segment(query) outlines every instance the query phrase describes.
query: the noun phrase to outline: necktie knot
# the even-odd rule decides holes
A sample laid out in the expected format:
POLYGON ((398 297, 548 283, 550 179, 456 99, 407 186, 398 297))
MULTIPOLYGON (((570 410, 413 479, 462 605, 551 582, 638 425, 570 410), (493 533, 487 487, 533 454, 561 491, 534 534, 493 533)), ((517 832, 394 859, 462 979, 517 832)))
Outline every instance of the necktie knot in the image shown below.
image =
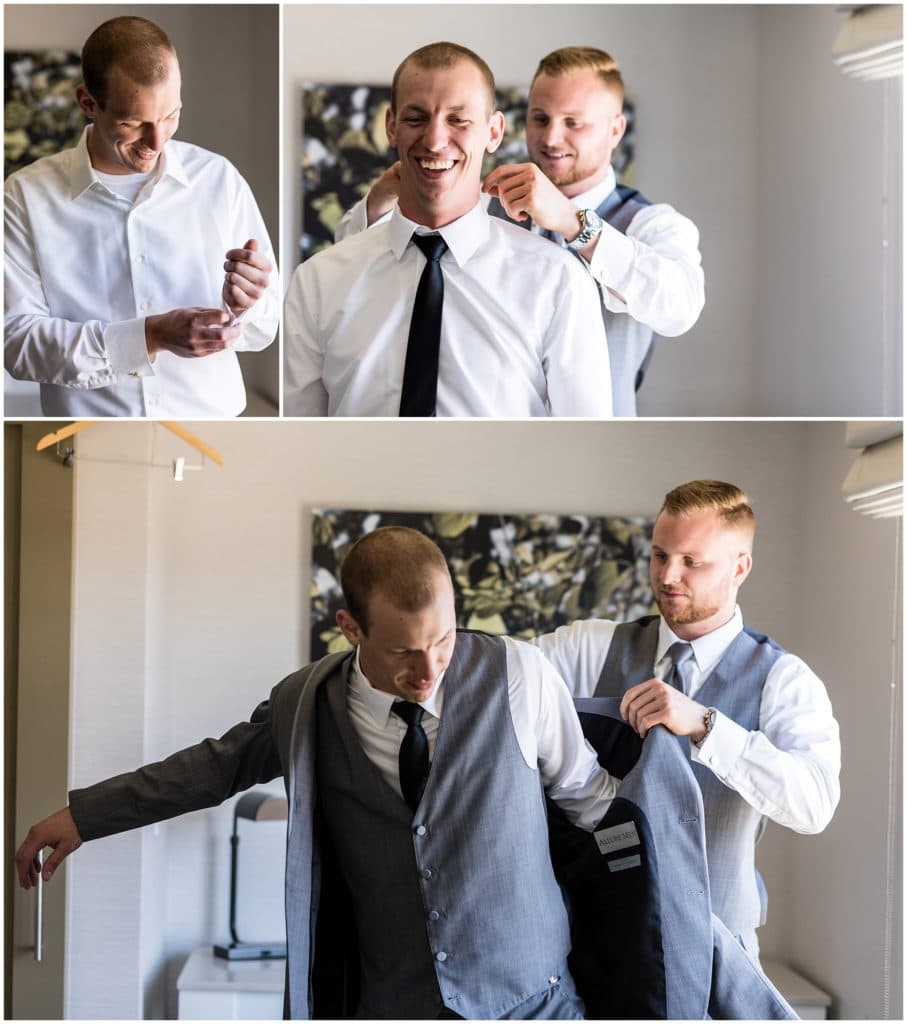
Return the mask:
POLYGON ((412 702, 400 700, 392 704, 391 711, 402 719, 408 726, 412 726, 420 724, 424 709, 418 704, 412 702))
POLYGON ((668 650, 667 655, 670 659, 672 667, 666 681, 684 693, 688 693, 689 689, 688 671, 690 663, 694 656, 694 652, 690 643, 682 641, 676 641, 668 650))
POLYGON ((440 234, 431 234, 425 235, 413 234, 412 241, 420 250, 428 261, 438 262, 449 247, 440 234))

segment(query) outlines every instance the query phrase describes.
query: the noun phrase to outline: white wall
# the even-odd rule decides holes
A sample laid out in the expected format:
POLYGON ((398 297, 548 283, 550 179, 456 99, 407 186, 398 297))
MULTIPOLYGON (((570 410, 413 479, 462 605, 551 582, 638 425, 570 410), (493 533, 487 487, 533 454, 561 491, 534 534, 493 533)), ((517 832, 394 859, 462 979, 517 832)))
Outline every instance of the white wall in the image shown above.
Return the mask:
POLYGON ((862 82, 843 76, 830 60, 831 47, 844 17, 834 6, 765 6, 758 21, 760 87, 755 132, 758 139, 757 252, 755 355, 756 405, 763 415, 845 416, 900 415, 902 408, 902 78, 879 82, 862 82))
MULTIPOLYGON (((899 381, 897 326, 886 331, 885 352, 873 339, 881 308, 877 275, 882 228, 879 218, 879 181, 887 171, 893 206, 890 244, 900 247, 900 108, 891 98, 901 85, 859 87, 843 79, 830 63, 831 44, 844 16, 830 6, 666 5, 287 5, 284 9, 284 265, 288 272, 296 265, 301 218, 300 169, 301 94, 304 81, 389 82, 394 68, 414 47, 445 37, 471 47, 488 60, 501 84, 528 84, 537 58, 556 47, 580 42, 604 48, 618 57, 637 110, 637 185, 651 200, 668 202, 692 218, 701 230, 707 304, 698 324, 682 339, 661 341, 639 404, 643 415, 894 415, 900 408, 900 395, 888 382, 899 381), (899 159, 883 154, 883 132, 899 159), (890 98, 883 118, 883 91, 890 98)), ((894 273, 886 302, 892 320, 900 306, 899 273, 894 273)))
MULTIPOLYGON (((4 7, 5 49, 62 48, 80 52, 87 36, 105 20, 125 13, 145 17, 160 25, 171 38, 181 62, 183 111, 177 137, 228 157, 247 180, 261 210, 275 251, 279 254, 279 116, 279 58, 278 5, 169 5, 23 4, 4 7)), ((279 357, 276 345, 260 353, 240 353, 247 389, 272 399, 276 406, 279 357)), ((22 409, 14 400, 9 411, 19 415, 40 415, 40 409, 22 409)), ((13 397, 21 393, 22 387, 13 385, 7 389, 13 397)))
MULTIPOLYGON (((890 529, 871 527, 842 510, 839 488, 846 464, 840 423, 427 424, 337 422, 196 424, 196 433, 223 453, 227 462, 173 484, 167 469, 89 461, 98 458, 165 464, 188 450, 159 426, 103 423, 79 435, 76 534, 74 712, 76 784, 153 759, 245 719, 272 685, 307 659, 309 509, 314 506, 630 513, 654 512, 667 488, 685 479, 709 475, 745 484, 760 515, 755 567, 742 602, 748 620, 821 668, 835 704, 846 709, 845 800, 835 824, 839 836, 859 831, 865 848, 853 850, 860 872, 851 872, 831 835, 805 839, 771 826, 758 853, 773 899, 762 948, 801 965, 856 1016, 878 1016, 877 971, 868 961, 878 950, 878 875, 862 868, 880 857, 885 809, 875 792, 877 770, 856 771, 857 748, 878 743, 878 709, 856 698, 852 664, 883 660, 875 634, 847 636, 838 626, 843 604, 838 582, 858 571, 859 591, 847 595, 867 621, 889 620, 893 582, 890 529), (848 956, 853 964, 845 975, 836 966, 848 956), (866 908, 856 917, 850 899, 866 908)), ((73 859, 70 947, 81 1016, 113 1017, 156 1012, 164 1000, 173 1015, 176 976, 192 948, 227 938, 227 846, 229 805, 127 836, 86 845, 73 859), (137 900, 134 862, 141 862, 147 899, 137 900), (108 952, 123 982, 113 987, 106 978, 108 952), (148 984, 145 998, 129 989, 148 984)))

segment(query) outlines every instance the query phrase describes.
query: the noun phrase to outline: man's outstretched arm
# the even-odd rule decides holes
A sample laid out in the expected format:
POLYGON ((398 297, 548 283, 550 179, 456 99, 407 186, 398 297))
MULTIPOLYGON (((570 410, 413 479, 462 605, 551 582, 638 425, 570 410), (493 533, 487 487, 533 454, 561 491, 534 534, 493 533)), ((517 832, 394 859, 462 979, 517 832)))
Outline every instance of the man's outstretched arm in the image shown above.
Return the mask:
POLYGON ((70 805, 31 826, 15 857, 20 885, 27 890, 37 883, 39 869, 47 882, 64 859, 86 841, 129 830, 217 804, 250 786, 272 780, 283 772, 272 730, 270 701, 265 701, 255 711, 248 722, 238 724, 218 739, 208 739, 176 753, 166 759, 70 793, 70 805), (37 856, 48 846, 55 850, 41 869, 37 856))

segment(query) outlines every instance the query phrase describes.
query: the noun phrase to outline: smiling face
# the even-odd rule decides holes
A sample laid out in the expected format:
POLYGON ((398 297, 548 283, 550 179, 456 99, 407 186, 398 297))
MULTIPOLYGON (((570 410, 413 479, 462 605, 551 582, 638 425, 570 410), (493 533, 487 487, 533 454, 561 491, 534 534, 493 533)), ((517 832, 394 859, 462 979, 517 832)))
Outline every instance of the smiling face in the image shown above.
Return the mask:
POLYGON ((487 84, 479 68, 465 58, 446 68, 423 69, 414 63, 406 64, 400 73, 396 93, 396 110, 387 110, 387 135, 400 157, 399 207, 402 213, 411 220, 431 228, 442 227, 469 212, 479 200, 482 163, 485 152, 494 152, 503 137, 504 121, 502 113, 491 111, 487 84))
POLYGON ((166 144, 178 128, 181 107, 180 94, 181 81, 178 61, 169 53, 165 59, 166 76, 157 84, 143 85, 132 80, 120 65, 113 66, 107 77, 106 100, 102 107, 82 84, 78 87, 76 93, 80 108, 94 123, 89 136, 88 147, 92 165, 99 171, 114 174, 146 173, 154 170, 166 144))
POLYGON ((413 702, 426 701, 433 692, 440 676, 447 667, 453 654, 456 635, 456 618, 453 587, 447 573, 433 571, 431 582, 432 600, 421 610, 413 612, 403 610, 396 606, 382 590, 376 589, 369 598, 367 609, 368 632, 363 631, 347 610, 338 611, 337 622, 347 639, 359 648, 360 665, 367 679, 375 688, 413 702))
POLYGON ((593 69, 583 69, 555 75, 539 74, 531 86, 526 130, 527 146, 531 159, 567 197, 578 195, 602 181, 608 172, 612 154, 623 136, 626 126, 620 95, 605 84, 593 69))
POLYGON ((655 523, 650 561, 650 579, 657 604, 666 622, 679 638, 693 640, 710 632, 729 621, 734 612, 738 589, 750 572, 752 536, 745 528, 726 526, 716 511, 710 509, 687 515, 660 514, 655 523))

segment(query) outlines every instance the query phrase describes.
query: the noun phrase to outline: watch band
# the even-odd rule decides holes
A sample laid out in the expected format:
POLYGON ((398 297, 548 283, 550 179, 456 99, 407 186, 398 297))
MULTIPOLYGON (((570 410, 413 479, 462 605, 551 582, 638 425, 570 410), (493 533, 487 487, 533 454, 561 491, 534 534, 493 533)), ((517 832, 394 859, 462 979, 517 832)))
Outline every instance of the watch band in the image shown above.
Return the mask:
POLYGON ((603 229, 604 223, 594 210, 581 209, 576 212, 580 225, 580 232, 577 237, 568 243, 568 248, 575 249, 583 248, 599 235, 603 229))
POLYGON ((717 710, 713 707, 708 707, 703 716, 703 723, 705 727, 705 734, 697 741, 693 741, 697 749, 701 749, 703 744, 710 734, 714 726, 717 715, 717 710))

